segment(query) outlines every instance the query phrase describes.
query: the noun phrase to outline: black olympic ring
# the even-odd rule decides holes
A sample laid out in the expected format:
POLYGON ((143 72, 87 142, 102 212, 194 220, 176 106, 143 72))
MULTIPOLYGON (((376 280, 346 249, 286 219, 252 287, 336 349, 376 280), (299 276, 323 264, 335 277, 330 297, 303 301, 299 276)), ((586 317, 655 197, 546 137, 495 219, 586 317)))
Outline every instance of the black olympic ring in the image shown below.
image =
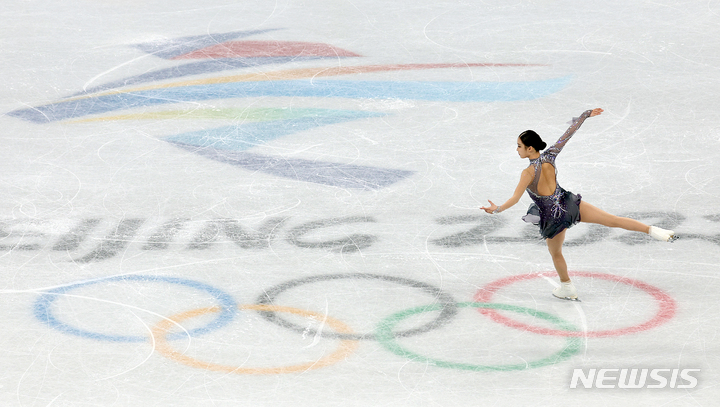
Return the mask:
MULTIPOLYGON (((292 280, 278 285, 264 292, 257 300, 257 304, 266 305, 274 305, 274 301, 278 295, 287 290, 301 285, 323 281, 343 279, 358 279, 381 280, 408 286, 419 289, 432 295, 442 308, 437 318, 422 326, 404 331, 394 332, 393 337, 407 337, 427 332, 449 323, 458 312, 457 303, 452 296, 439 288, 419 281, 410 279, 376 274, 360 273, 352 273, 348 274, 335 274, 315 276, 292 280)), ((260 315, 267 320, 278 325, 300 333, 332 339, 351 340, 377 340, 375 333, 353 334, 318 331, 306 328, 288 321, 282 318, 272 311, 259 311, 260 315)))

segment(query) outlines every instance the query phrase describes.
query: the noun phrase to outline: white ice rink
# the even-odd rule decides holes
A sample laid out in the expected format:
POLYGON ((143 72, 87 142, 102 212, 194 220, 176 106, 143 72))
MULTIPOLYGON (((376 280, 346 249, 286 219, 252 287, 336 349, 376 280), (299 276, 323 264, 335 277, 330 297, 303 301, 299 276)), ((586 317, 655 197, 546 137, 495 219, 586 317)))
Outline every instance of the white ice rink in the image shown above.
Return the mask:
POLYGON ((720 0, 659 0, 580 2, 544 0, 434 1, 321 0, 233 1, 12 0, 2 3, 0 35, 0 171, 0 406, 715 406, 720 398, 720 0), (530 198, 494 217, 477 209, 489 199, 500 204, 510 197, 527 162, 517 157, 517 134, 532 128, 552 144, 585 109, 604 107, 605 113, 587 120, 558 157, 559 184, 601 209, 675 230, 681 239, 671 244, 624 231, 580 224, 568 231, 565 254, 582 302, 561 301, 550 296, 558 278, 536 227, 521 222, 530 198))

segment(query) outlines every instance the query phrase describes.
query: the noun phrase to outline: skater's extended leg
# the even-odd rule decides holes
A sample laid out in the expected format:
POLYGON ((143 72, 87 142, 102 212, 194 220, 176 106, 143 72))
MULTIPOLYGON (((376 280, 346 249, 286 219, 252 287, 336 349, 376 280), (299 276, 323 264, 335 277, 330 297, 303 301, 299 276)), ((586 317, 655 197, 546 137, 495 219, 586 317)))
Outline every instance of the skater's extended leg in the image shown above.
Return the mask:
POLYGON ((561 282, 566 282, 570 281, 567 268, 567 264, 562 253, 562 246, 565 239, 566 229, 551 239, 545 239, 556 270, 561 282))
POLYGON ((605 226, 626 229, 624 230, 636 231, 648 234, 650 233, 650 226, 636 220, 628 218, 616 216, 602 210, 582 200, 579 207, 581 222, 593 223, 600 224, 605 226))
POLYGON ((652 237, 659 240, 671 242, 677 239, 673 230, 667 230, 654 226, 649 226, 643 223, 633 219, 612 215, 588 203, 581 201, 579 208, 581 220, 582 222, 595 223, 610 227, 614 227, 632 231, 636 231, 648 234, 652 237))

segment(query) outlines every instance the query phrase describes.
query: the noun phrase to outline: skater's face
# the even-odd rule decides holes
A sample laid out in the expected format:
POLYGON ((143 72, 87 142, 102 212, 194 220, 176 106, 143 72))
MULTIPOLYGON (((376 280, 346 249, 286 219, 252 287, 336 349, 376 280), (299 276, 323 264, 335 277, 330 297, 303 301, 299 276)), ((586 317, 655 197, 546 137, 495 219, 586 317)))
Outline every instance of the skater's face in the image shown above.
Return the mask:
POLYGON ((518 137, 517 142, 517 151, 521 158, 527 158, 531 156, 535 151, 536 150, 532 147, 528 147, 523 144, 520 138, 521 137, 518 137))

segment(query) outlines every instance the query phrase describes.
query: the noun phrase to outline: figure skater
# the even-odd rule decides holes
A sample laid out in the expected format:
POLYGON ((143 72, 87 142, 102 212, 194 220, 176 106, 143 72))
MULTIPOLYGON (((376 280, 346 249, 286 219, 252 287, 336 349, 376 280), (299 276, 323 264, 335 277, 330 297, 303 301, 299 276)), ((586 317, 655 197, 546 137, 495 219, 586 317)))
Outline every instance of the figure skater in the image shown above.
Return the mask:
POLYGON ((541 235, 546 239, 547 246, 562 285, 553 290, 553 295, 558 298, 570 300, 578 300, 577 291, 569 277, 566 262, 562 253, 562 247, 567 229, 579 222, 592 223, 646 233, 658 240, 671 242, 677 238, 673 231, 647 225, 639 221, 610 214, 581 200, 581 195, 576 195, 563 189, 557 183, 555 159, 565 145, 586 119, 601 114, 603 109, 586 110, 579 118, 574 118, 570 127, 557 142, 545 151, 540 153, 546 146, 538 134, 530 129, 521 133, 517 140, 517 150, 521 158, 529 158, 529 166, 522 172, 520 180, 512 197, 499 207, 489 200, 490 207, 480 207, 488 213, 496 214, 508 209, 517 203, 526 189, 533 202, 523 220, 527 222, 539 225, 541 235))

